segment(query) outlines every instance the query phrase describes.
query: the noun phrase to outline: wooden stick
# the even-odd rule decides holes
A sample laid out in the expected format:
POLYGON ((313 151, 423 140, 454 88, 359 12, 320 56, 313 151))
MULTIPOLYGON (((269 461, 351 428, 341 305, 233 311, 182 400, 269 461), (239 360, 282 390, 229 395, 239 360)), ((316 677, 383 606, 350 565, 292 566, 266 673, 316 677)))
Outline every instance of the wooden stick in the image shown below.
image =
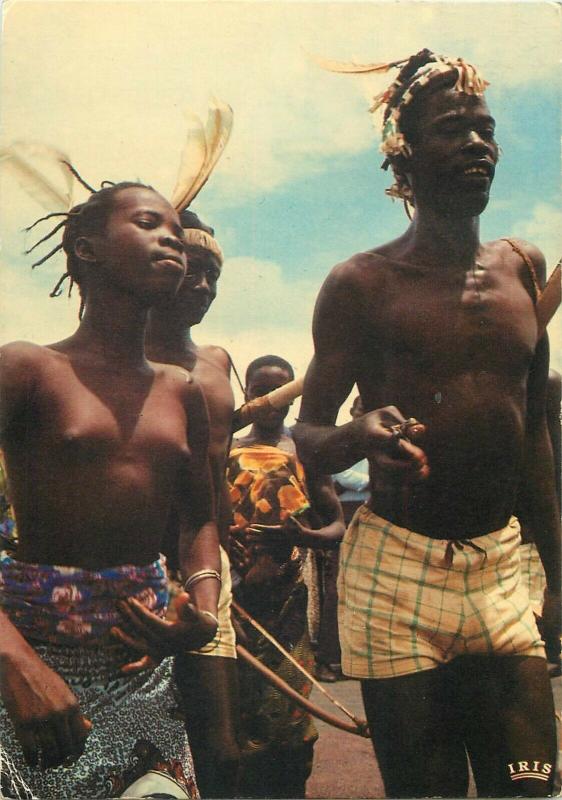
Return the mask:
POLYGON ((305 667, 296 660, 292 654, 288 652, 278 640, 254 618, 233 599, 232 602, 232 609, 241 617, 247 621, 288 660, 303 674, 305 678, 309 681, 331 702, 358 725, 362 725, 364 721, 359 721, 351 711, 350 711, 324 688, 308 671, 305 667))
POLYGON ((331 725, 346 732, 368 738, 370 737, 366 721, 359 720, 357 725, 350 724, 327 712, 312 703, 309 699, 304 697, 291 687, 281 678, 263 664, 241 645, 237 644, 236 649, 239 656, 257 671, 272 685, 314 716, 331 725))
POLYGON ((302 394, 304 379, 302 377, 289 382, 267 394, 249 401, 233 412, 232 432, 236 432, 254 421, 264 417, 273 409, 282 409, 302 394))
POLYGON ((550 276, 540 297, 536 305, 536 314, 538 326, 538 340, 542 337, 548 324, 556 312, 561 302, 561 280, 562 258, 557 265, 550 276))

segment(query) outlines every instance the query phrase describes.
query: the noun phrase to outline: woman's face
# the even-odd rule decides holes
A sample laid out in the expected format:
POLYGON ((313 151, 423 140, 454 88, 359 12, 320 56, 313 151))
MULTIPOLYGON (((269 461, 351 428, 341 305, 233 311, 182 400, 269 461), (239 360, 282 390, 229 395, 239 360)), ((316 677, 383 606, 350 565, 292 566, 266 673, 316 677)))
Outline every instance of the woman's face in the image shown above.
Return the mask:
MULTIPOLYGON (((248 383, 246 391, 248 400, 263 396, 289 382, 291 377, 287 370, 277 366, 270 365, 261 367, 253 372, 248 383)), ((259 421, 259 427, 268 430, 276 427, 283 422, 289 411, 289 405, 281 409, 272 409, 267 416, 259 421)))
POLYGON ((161 297, 173 296, 183 280, 186 269, 186 259, 182 228, 177 214, 173 207, 155 191, 142 187, 131 187, 119 191, 115 194, 103 233, 85 237, 91 241, 95 259, 90 273, 94 281, 98 275, 107 284, 143 299, 150 305, 161 297))

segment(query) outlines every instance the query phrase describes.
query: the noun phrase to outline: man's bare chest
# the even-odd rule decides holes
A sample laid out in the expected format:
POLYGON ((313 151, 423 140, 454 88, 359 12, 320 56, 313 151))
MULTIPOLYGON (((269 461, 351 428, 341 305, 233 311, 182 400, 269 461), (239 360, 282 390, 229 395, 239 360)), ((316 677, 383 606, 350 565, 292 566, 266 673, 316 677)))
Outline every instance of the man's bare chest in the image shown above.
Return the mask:
POLYGON ((468 367, 517 371, 526 369, 535 349, 537 330, 533 302, 522 283, 514 276, 479 268, 475 265, 473 269, 454 275, 436 276, 426 275, 397 275, 388 282, 380 302, 363 308, 363 331, 373 347, 393 358, 412 359, 421 366, 443 365, 464 370, 468 367))

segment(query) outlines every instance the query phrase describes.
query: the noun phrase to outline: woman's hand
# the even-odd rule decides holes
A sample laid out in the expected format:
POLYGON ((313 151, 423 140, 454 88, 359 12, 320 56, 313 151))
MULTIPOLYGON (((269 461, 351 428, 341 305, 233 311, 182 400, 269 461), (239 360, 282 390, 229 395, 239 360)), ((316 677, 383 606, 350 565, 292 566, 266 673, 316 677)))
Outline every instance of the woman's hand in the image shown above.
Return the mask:
MULTIPOLYGON (((149 610, 134 598, 119 602, 117 606, 127 621, 127 632, 119 627, 112 628, 111 632, 113 636, 127 646, 149 657, 154 662, 159 662, 166 656, 200 648, 212 640, 217 632, 217 624, 212 615, 198 610, 189 600, 189 595, 184 592, 176 597, 177 620, 173 622, 163 619, 149 610)), ((147 668, 151 664, 145 657, 138 661, 122 666, 121 671, 125 673, 147 668)))
POLYGON ((30 647, 26 652, 4 657, 0 666, 0 695, 12 722, 25 759, 30 766, 45 769, 73 763, 82 755, 92 724, 81 712, 77 698, 62 678, 45 664, 30 647))
POLYGON ((284 524, 283 529, 288 539, 295 545, 299 547, 303 547, 327 549, 333 549, 337 547, 341 540, 345 532, 345 527, 342 522, 337 521, 321 528, 315 529, 309 527, 302 524, 296 517, 289 516, 284 524))

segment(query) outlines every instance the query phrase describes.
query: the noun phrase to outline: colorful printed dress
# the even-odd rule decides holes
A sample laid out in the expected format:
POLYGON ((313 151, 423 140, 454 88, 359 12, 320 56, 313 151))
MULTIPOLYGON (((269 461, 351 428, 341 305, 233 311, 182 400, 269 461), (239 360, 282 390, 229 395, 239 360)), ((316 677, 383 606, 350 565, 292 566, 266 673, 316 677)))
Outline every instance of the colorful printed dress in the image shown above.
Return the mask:
POLYGON ((45 771, 27 766, 6 710, 0 699, 0 798, 16 798, 20 800, 46 800, 53 798, 109 798, 122 796, 124 791, 130 797, 159 796, 194 800, 199 796, 183 720, 179 718, 180 702, 172 675, 172 658, 164 659, 155 669, 127 675, 120 673, 121 666, 139 656, 116 643, 110 634, 111 626, 124 624, 116 606, 119 599, 133 596, 150 610, 163 617, 169 598, 164 558, 145 566, 125 565, 93 571, 74 567, 24 563, 15 559, 17 540, 15 520, 10 506, 6 471, 0 450, 0 608, 30 643, 45 663, 65 680, 79 699, 81 711, 93 724, 84 753, 72 767, 63 766, 45 771))
POLYGON ((7 477, 2 449, 0 452, 0 558, 3 553, 12 554, 15 552, 17 541, 17 532, 14 514, 10 503, 7 477))
POLYGON ((83 755, 73 765, 44 770, 28 767, 5 707, 0 701, 0 796, 25 800, 57 800, 61 798, 170 797, 195 800, 198 796, 192 761, 183 720, 179 718, 180 701, 172 676, 172 658, 165 658, 155 669, 126 675, 119 671, 122 665, 138 658, 137 654, 116 643, 110 634, 112 626, 124 624, 117 608, 117 600, 132 596, 159 616, 163 616, 168 602, 167 577, 163 558, 145 566, 125 565, 95 571, 65 566, 53 566, 25 563, 6 556, 0 562, 0 606, 45 663, 66 681, 79 700, 81 711, 93 724, 83 755))
MULTIPOLYGON (((310 671, 314 663, 307 627, 307 590, 302 578, 302 560, 300 552, 288 542, 280 527, 288 517, 301 515, 311 507, 306 494, 304 470, 295 455, 270 445, 255 444, 232 449, 227 466, 227 477, 233 509, 234 527, 231 533, 231 550, 236 569, 234 596, 238 603, 257 620, 302 664, 310 671), (257 534, 250 529, 255 523, 274 527, 257 534)), ((312 750, 317 734, 310 715, 259 676, 254 670, 239 659, 243 747, 240 796, 259 795, 273 797, 304 796, 290 793, 304 784, 312 768, 312 750)), ((280 652, 247 622, 241 624, 248 640, 242 643, 258 659, 305 697, 310 696, 311 684, 280 652)))

